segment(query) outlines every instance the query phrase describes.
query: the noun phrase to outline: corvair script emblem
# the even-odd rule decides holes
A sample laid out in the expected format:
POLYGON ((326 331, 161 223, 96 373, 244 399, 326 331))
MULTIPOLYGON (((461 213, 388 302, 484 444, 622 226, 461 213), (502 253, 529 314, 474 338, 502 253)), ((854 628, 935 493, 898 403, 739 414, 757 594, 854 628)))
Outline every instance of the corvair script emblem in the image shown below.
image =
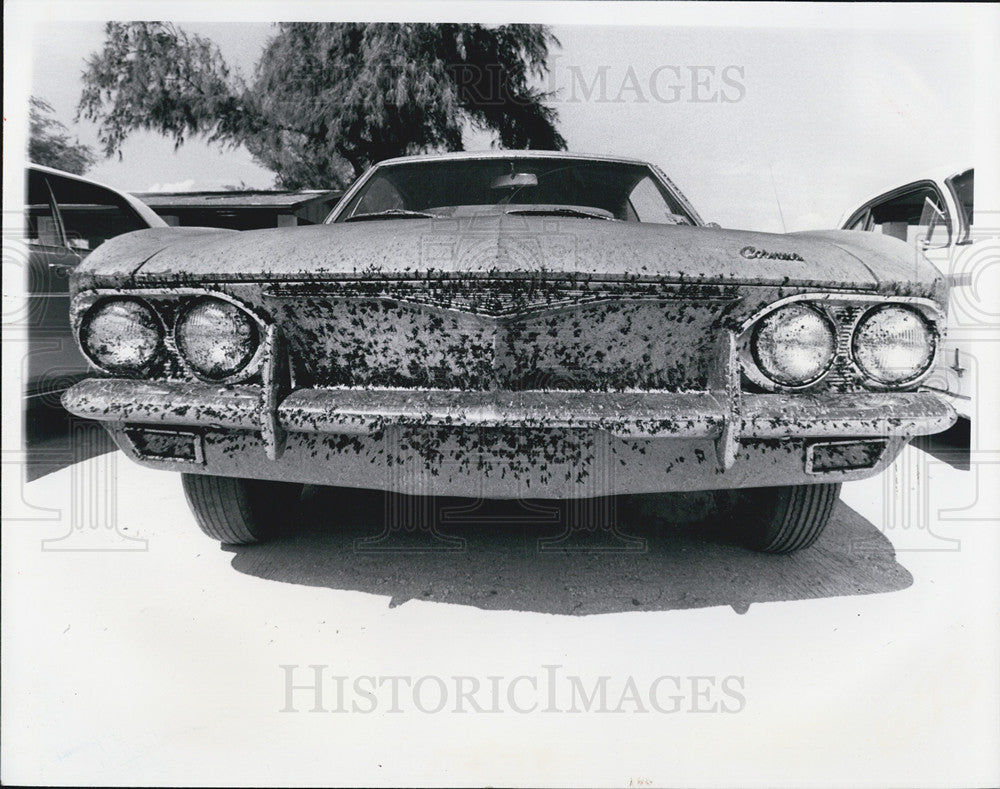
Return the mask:
POLYGON ((804 258, 796 252, 769 252, 765 250, 751 246, 745 246, 740 251, 740 255, 748 259, 770 259, 779 260, 800 261, 804 262, 804 258))

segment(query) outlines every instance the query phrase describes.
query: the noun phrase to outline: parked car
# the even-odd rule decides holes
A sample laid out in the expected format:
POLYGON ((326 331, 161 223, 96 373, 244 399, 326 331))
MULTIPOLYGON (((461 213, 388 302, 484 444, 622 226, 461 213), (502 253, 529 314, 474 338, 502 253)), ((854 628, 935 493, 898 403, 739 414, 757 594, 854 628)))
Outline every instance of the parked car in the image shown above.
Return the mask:
POLYGON ((25 390, 28 406, 40 400, 58 404, 58 396, 73 383, 87 376, 89 361, 81 354, 70 325, 69 310, 69 278, 79 263, 108 239, 133 230, 167 226, 153 211, 136 199, 82 177, 32 163, 26 168, 24 234, 27 263, 27 304, 28 348, 25 390))
POLYGON ((226 543, 250 542, 265 537, 291 514, 304 483, 477 497, 554 499, 628 493, 716 491, 733 500, 748 544, 767 552, 786 552, 811 545, 829 521, 842 482, 878 474, 914 436, 945 430, 955 421, 954 409, 937 394, 918 390, 934 363, 947 291, 943 278, 928 262, 914 266, 906 243, 880 235, 830 231, 781 235, 709 228, 661 170, 641 161, 530 151, 401 158, 376 164, 351 187, 323 226, 242 232, 141 231, 106 243, 73 276, 73 325, 98 374, 67 391, 63 402, 73 414, 103 421, 124 453, 144 466, 182 472, 186 496, 203 531, 226 543))
MULTIPOLYGON (((973 232, 974 210, 974 168, 937 168, 924 177, 888 190, 866 201, 848 213, 842 225, 844 229, 881 233, 906 241, 913 250, 929 259, 948 281, 952 300, 973 298, 970 273, 962 270, 963 248, 973 245, 977 240, 973 232)), ((923 385, 944 393, 962 418, 972 420, 977 367, 970 338, 962 329, 962 312, 952 303, 936 368, 923 385)))

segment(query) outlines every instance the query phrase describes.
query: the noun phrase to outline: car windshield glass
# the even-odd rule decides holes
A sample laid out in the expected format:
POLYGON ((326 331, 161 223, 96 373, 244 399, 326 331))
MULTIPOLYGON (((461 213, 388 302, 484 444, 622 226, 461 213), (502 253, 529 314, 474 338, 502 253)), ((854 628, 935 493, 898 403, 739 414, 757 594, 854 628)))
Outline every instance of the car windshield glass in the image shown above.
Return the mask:
POLYGON ((524 157, 526 158, 410 162, 380 167, 361 187, 335 221, 342 222, 363 216, 367 219, 405 217, 407 212, 447 217, 467 216, 491 213, 543 214, 666 224, 694 224, 678 200, 654 177, 647 165, 606 161, 524 157))

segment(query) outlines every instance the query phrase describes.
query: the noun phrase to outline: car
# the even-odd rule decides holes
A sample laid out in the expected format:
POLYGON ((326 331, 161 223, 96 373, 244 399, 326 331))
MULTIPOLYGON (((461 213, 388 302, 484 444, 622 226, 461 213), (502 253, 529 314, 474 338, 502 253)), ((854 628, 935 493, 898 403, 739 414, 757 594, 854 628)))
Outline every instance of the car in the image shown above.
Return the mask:
POLYGON ((87 376, 89 368, 88 360, 81 354, 70 325, 69 278, 80 262, 107 240, 123 233, 167 225, 154 212, 135 198, 83 177, 37 164, 29 164, 25 172, 24 257, 27 262, 27 310, 28 348, 24 392, 28 408, 35 404, 56 405, 61 394, 73 383, 87 376))
POLYGON ((776 234, 709 227, 661 169, 643 161, 557 152, 498 151, 406 157, 379 162, 353 183, 323 225, 238 232, 146 230, 109 241, 73 275, 73 326, 96 373, 64 394, 64 404, 74 415, 103 421, 124 454, 144 466, 180 472, 188 501, 203 532, 224 543, 249 543, 279 532, 292 518, 304 484, 476 498, 570 499, 639 493, 710 496, 732 504, 733 522, 748 545, 764 552, 786 553, 812 545, 829 521, 842 484, 885 470, 911 438, 948 429, 956 416, 942 396, 919 388, 935 361, 948 286, 930 263, 913 264, 907 244, 881 235, 831 231, 776 234))
POLYGON ((842 225, 843 229, 880 233, 906 241, 917 255, 925 256, 942 272, 950 286, 950 307, 936 367, 923 386, 945 393, 962 420, 972 421, 975 403, 974 394, 978 373, 972 338, 968 330, 969 317, 961 307, 975 303, 976 296, 972 286, 972 272, 964 270, 966 261, 973 259, 972 246, 987 240, 974 229, 974 167, 937 167, 918 178, 883 191, 847 212, 842 225))

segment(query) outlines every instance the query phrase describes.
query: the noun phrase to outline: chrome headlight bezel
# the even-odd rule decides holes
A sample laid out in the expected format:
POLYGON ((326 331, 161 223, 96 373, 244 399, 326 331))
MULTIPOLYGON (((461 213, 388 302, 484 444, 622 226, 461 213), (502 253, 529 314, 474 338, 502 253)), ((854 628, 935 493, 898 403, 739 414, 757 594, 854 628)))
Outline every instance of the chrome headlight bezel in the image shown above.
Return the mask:
POLYGON ((742 321, 736 335, 737 352, 742 374, 748 384, 765 392, 788 392, 821 390, 829 386, 841 391, 895 391, 914 388, 933 373, 940 345, 945 316, 944 306, 933 299, 924 297, 832 292, 807 292, 777 299, 757 310, 742 321), (837 345, 833 363, 822 375, 808 384, 797 386, 782 385, 769 378, 759 367, 751 348, 751 342, 760 323, 777 310, 794 303, 810 307, 828 319, 836 331, 837 345), (893 384, 873 377, 859 365, 852 352, 855 329, 865 317, 874 311, 891 306, 901 306, 912 310, 922 318, 934 341, 934 348, 928 367, 919 375, 893 384))
POLYGON ((101 371, 119 376, 126 375, 138 378, 152 378, 167 377, 188 379, 210 384, 231 385, 250 381, 266 374, 265 362, 274 355, 269 352, 274 346, 276 334, 270 321, 242 299, 224 292, 203 287, 120 288, 80 291, 72 297, 70 318, 78 344, 83 347, 81 331, 91 310, 110 299, 132 299, 141 301, 155 313, 163 329, 163 340, 160 352, 152 363, 142 370, 117 371, 98 366, 101 371), (259 341, 256 351, 243 368, 224 378, 211 378, 203 375, 189 364, 178 349, 174 331, 178 319, 189 306, 205 298, 226 302, 246 313, 256 326, 259 341))

